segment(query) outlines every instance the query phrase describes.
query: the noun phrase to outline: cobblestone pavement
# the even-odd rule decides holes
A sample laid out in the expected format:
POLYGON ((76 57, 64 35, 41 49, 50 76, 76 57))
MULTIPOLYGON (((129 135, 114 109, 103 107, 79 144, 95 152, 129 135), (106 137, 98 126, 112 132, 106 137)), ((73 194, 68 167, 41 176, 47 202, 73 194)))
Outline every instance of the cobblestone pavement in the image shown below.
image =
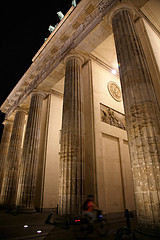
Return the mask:
MULTIPOLYGON (((50 230, 55 226, 52 225, 48 225, 44 223, 48 215, 48 213, 44 213, 24 214, 19 214, 15 216, 11 214, 7 214, 5 210, 0 210, 0 239, 18 239, 34 239, 34 237, 38 237, 40 240, 39 236, 46 236, 50 230), (38 233, 37 231, 41 231, 41 234, 40 232, 38 233)), ((40 238, 42 239, 44 239, 45 238, 40 238)))
MULTIPOLYGON (((2 210, 0 210, 0 239, 3 240, 30 240, 34 239, 43 240, 61 240, 65 239, 66 240, 76 240, 77 238, 77 230, 76 226, 72 225, 68 228, 70 229, 65 229, 64 226, 55 226, 51 224, 45 224, 45 221, 49 213, 18 214, 14 216, 14 215, 6 213, 6 211, 2 210)), ((125 219, 120 219, 115 221, 111 220, 107 226, 107 233, 106 235, 102 237, 98 236, 96 232, 95 231, 87 236, 86 240, 114 240, 115 233, 117 229, 125 225, 125 219)), ((129 239, 131 238, 127 238, 125 239, 129 239)))

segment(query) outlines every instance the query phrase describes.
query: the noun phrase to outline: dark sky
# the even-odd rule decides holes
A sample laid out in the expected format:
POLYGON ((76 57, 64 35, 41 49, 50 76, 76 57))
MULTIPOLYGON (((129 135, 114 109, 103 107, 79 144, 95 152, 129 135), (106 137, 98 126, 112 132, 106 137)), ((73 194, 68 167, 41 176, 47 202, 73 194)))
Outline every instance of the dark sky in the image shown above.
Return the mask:
MULTIPOLYGON (((73 0, 59 0, 57 1, 53 0, 51 1, 38 1, 36 5, 32 5, 36 3, 35 1, 3 1, 3 7, 1 6, 1 17, 0 29, 1 33, 0 44, 0 56, 1 60, 0 69, 1 82, 0 95, 0 106, 2 104, 16 84, 20 79, 32 63, 32 59, 43 43, 44 42, 44 38, 49 36, 50 32, 48 30, 49 25, 54 25, 60 21, 57 15, 57 11, 62 11, 64 15, 70 8, 73 0)), ((0 113, 0 140, 3 128, 2 122, 4 118, 4 114, 0 113)), ((81 0, 77 0, 78 4, 81 0)))

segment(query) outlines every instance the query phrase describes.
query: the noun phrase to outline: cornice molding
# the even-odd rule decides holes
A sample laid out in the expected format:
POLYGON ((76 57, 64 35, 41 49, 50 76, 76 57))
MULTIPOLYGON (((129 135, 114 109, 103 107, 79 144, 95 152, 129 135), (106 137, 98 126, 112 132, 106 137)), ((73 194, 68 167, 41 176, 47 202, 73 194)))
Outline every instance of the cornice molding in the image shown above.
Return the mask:
POLYGON ((32 59, 32 61, 33 63, 36 59, 41 53, 46 46, 51 40, 59 29, 64 23, 67 19, 74 9, 73 5, 68 11, 61 21, 59 23, 57 26, 47 39, 35 55, 32 59))
MULTIPOLYGON (((6 113, 6 117, 10 116, 17 106, 21 104, 32 91, 37 88, 40 83, 53 71, 69 52, 77 46, 101 21, 106 14, 119 0, 101 0, 97 5, 96 7, 88 16, 84 21, 76 30, 72 35, 64 44, 54 55, 54 56, 49 59, 45 65, 42 70, 40 70, 33 80, 26 87, 23 92, 20 93, 20 94, 14 102, 8 109, 6 113)), ((35 68, 36 61, 33 62, 35 68)), ((44 48, 42 52, 46 49, 44 48)), ((2 111, 2 106, 1 109, 2 111)))
MULTIPOLYGON (((112 72, 113 68, 112 66, 111 68, 111 66, 107 64, 103 61, 97 57, 96 57, 92 54, 90 54, 88 55, 90 59, 94 61, 102 67, 106 69, 108 72, 112 72)), ((114 76, 118 78, 119 80, 120 77, 118 71, 114 76)))
POLYGON ((63 99, 63 93, 60 92, 53 89, 52 90, 51 88, 50 93, 56 96, 58 96, 58 97, 63 99))

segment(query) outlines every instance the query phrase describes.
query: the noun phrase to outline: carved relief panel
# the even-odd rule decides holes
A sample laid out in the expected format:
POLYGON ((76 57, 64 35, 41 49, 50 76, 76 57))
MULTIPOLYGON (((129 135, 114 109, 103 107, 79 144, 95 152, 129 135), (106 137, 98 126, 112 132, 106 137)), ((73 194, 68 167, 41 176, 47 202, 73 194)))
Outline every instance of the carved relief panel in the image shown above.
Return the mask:
POLYGON ((126 130, 126 128, 125 115, 102 104, 100 104, 101 120, 101 121, 116 127, 126 130))

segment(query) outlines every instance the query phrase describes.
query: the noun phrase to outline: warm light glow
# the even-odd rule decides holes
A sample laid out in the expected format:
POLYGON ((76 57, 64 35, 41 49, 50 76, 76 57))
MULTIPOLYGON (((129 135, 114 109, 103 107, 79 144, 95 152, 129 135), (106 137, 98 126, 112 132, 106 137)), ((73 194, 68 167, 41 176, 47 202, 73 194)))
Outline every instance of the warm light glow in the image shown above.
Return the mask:
POLYGON ((116 70, 112 69, 111 73, 115 75, 116 74, 116 70))

